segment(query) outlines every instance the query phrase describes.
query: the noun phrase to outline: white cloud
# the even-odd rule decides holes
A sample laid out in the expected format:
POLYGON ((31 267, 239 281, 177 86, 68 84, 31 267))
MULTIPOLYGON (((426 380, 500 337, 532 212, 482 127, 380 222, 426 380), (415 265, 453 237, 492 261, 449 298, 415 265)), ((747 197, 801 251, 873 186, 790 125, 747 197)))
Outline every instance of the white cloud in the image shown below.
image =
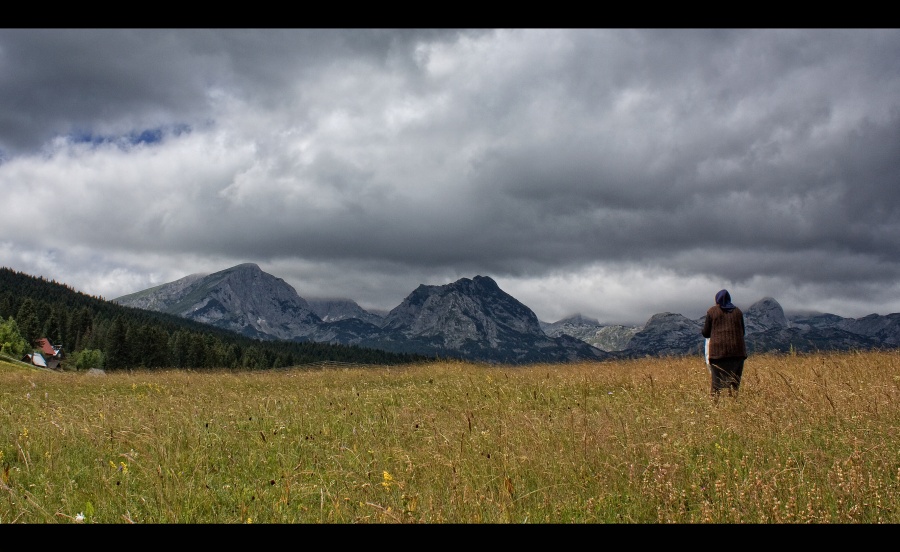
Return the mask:
POLYGON ((900 304, 887 300, 900 280, 900 248, 893 237, 900 226, 900 185, 895 167, 900 135, 900 36, 893 30, 500 29, 496 30, 40 30, 0 30, 0 53, 7 77, 0 84, 0 103, 16 107, 0 113, 0 265, 57 279, 93 294, 114 297, 197 272, 212 272, 249 261, 288 281, 304 296, 344 296, 372 308, 391 309, 419 284, 447 284, 461 277, 490 276, 547 322, 577 312, 606 321, 641 323, 658 311, 700 316, 716 291, 727 286, 743 307, 767 295, 786 306, 846 314, 900 312, 900 304), (157 131, 161 140, 133 143, 134 134, 157 131))

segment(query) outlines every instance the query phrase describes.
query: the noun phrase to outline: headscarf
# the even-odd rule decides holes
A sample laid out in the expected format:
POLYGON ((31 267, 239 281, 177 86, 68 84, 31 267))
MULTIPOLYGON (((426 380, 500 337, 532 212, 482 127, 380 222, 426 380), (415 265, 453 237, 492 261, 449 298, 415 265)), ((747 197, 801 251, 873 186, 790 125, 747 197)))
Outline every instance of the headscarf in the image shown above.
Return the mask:
POLYGON ((716 294, 715 299, 716 303, 719 305, 721 309, 727 312, 734 310, 735 306, 731 301, 731 297, 729 292, 726 289, 722 289, 716 294))

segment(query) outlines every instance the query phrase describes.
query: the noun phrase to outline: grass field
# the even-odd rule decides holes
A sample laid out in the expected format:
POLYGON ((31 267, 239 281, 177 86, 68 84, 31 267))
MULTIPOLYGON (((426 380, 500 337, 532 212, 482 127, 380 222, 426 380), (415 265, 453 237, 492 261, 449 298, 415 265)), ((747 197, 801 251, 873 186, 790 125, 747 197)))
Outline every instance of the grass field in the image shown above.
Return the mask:
POLYGON ((261 372, 207 372, 169 371, 93 374, 45 371, 0 362, 0 523, 327 523, 568 523, 768 523, 900 523, 900 351, 753 356, 747 360, 739 397, 713 402, 708 395, 709 376, 702 358, 692 357, 514 367, 448 361, 400 367, 302 369, 261 372))

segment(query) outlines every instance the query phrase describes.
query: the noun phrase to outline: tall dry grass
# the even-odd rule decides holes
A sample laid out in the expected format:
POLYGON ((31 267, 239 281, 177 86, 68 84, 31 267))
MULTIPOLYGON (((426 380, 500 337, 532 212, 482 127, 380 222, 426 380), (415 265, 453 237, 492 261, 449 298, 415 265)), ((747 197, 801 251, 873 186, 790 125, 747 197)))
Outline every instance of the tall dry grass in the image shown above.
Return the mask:
POLYGON ((444 361, 408 367, 208 373, 169 371, 93 375, 0 368, 0 523, 898 523, 900 517, 900 355, 897 351, 792 355, 761 355, 748 358, 739 397, 713 402, 708 395, 709 377, 702 359, 694 357, 514 367, 444 361))

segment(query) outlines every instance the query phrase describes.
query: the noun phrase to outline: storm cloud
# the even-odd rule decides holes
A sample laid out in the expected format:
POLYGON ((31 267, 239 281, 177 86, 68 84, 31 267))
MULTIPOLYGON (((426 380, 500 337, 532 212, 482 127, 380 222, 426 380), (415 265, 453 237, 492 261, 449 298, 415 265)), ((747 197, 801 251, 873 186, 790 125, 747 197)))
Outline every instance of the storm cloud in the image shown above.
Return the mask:
POLYGON ((110 299, 199 272, 213 272, 249 261, 288 282, 305 298, 348 297, 367 309, 390 310, 420 284, 442 285, 464 277, 487 276, 549 323, 578 312, 606 323, 642 323, 659 311, 700 317, 723 287, 742 308, 769 295, 790 311, 821 311, 852 317, 900 312, 900 31, 893 29, 264 29, 1 29, 0 51, 0 265, 62 282, 87 293, 110 299))

